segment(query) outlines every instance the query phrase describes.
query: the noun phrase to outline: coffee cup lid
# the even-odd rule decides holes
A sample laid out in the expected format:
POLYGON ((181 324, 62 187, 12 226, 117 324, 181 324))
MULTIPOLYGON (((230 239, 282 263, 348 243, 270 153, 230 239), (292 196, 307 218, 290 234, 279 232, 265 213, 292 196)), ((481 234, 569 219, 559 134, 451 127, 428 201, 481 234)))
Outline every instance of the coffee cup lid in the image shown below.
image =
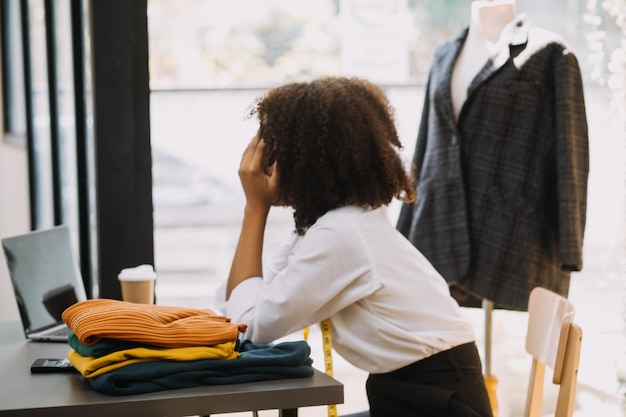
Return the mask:
POLYGON ((118 280, 131 281, 139 281, 149 279, 156 279, 156 273, 152 265, 147 264, 143 264, 135 267, 126 268, 122 269, 118 276, 118 280))

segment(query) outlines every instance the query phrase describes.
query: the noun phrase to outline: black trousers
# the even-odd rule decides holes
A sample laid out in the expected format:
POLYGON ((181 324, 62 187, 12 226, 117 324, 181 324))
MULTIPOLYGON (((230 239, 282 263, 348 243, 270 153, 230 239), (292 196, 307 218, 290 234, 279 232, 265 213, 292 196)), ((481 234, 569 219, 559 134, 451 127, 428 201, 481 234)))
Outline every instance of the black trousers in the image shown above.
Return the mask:
POLYGON ((369 374, 366 385, 371 417, 493 417, 482 371, 482 364, 475 343, 471 342, 452 348, 392 372, 381 374, 369 374))

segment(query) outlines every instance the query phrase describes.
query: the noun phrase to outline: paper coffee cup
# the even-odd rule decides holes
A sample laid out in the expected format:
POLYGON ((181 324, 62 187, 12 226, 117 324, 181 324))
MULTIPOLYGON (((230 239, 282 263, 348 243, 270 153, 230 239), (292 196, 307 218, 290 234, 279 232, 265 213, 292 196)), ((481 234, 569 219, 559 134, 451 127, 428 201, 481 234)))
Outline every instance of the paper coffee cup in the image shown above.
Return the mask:
POLYGON ((155 283, 157 276, 155 271, 152 265, 144 264, 135 267, 122 269, 118 276, 120 282, 123 301, 144 304, 154 304, 154 293, 155 283))

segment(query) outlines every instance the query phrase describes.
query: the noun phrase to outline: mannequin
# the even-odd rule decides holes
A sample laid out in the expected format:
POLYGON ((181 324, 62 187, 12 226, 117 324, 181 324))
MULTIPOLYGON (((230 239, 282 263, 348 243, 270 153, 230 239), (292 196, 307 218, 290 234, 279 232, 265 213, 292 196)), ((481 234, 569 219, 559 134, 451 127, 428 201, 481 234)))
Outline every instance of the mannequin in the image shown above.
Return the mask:
POLYGON ((447 281, 454 297, 464 306, 485 308, 486 328, 485 376, 490 377, 491 313, 493 308, 526 311, 530 289, 541 286, 567 297, 571 272, 582 269, 582 246, 586 218, 587 180, 589 167, 588 134, 581 72, 576 56, 559 35, 529 24, 522 13, 516 14, 513 0, 473 1, 469 26, 436 48, 429 73, 413 159, 418 199, 401 207, 397 227, 429 260, 447 281))
POLYGON ((516 18, 515 0, 478 0, 471 3, 471 18, 467 37, 454 66, 451 82, 451 94, 455 119, 458 120, 461 109, 467 97, 467 88, 474 77, 481 69, 487 60, 496 53, 499 48, 499 41, 504 30, 516 18))

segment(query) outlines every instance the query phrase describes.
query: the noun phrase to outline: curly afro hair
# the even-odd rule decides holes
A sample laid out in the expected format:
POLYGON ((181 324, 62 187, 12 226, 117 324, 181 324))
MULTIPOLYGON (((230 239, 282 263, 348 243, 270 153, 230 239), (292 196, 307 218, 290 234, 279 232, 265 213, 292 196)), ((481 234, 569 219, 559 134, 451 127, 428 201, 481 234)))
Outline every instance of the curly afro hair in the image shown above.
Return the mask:
POLYGON ((375 208, 390 203, 394 197, 410 203, 415 197, 412 177, 406 170, 398 152, 402 148, 394 122, 393 111, 383 91, 377 86, 363 79, 342 77, 327 77, 304 83, 294 83, 269 90, 251 109, 250 116, 257 115, 260 124, 258 132, 267 145, 267 164, 275 162, 281 175, 280 190, 280 203, 293 208, 296 231, 301 235, 324 214, 332 209, 347 205, 368 206, 375 208))

